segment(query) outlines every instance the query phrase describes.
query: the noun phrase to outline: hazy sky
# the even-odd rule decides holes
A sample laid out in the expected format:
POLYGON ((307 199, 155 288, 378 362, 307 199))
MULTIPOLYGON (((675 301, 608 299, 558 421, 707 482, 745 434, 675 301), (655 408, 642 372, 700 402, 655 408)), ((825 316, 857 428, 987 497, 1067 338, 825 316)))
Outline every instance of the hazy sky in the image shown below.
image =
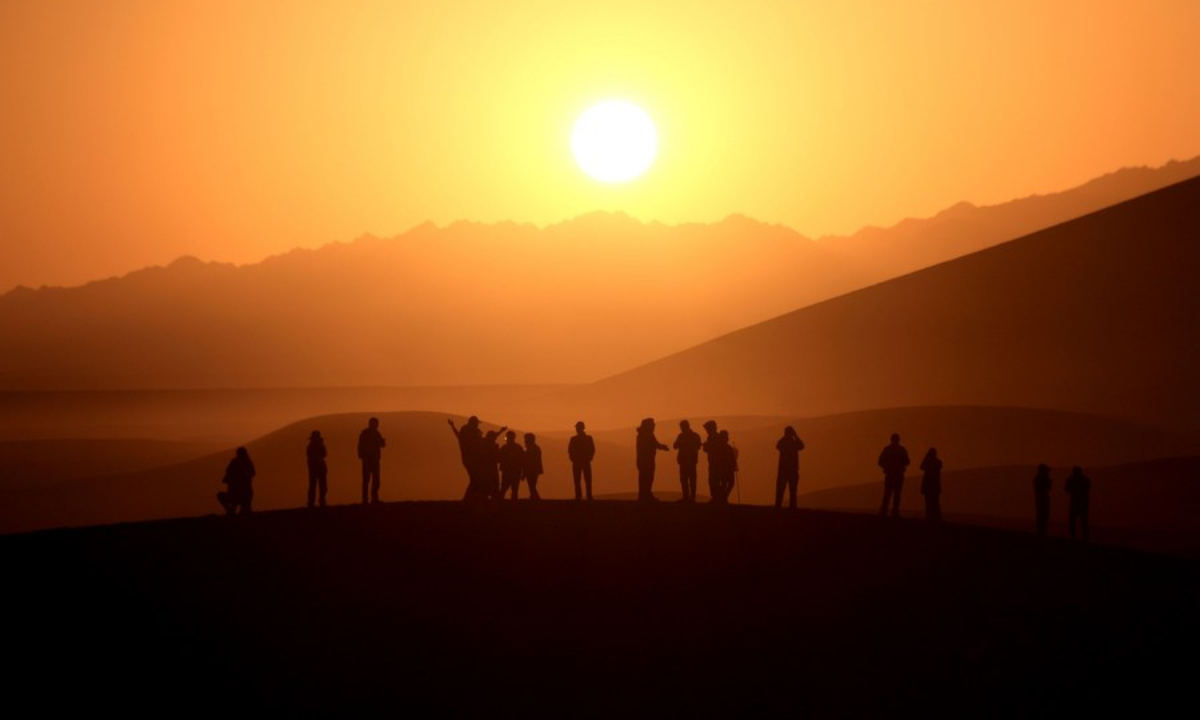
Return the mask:
POLYGON ((667 222, 714 221, 735 211, 819 236, 931 214, 962 199, 985 204, 1069 187, 1125 165, 1155 165, 1200 154, 1200 3, 1193 0, 1079 1, 790 1, 578 2, 518 0, 466 2, 178 0, 4 0, 0 5, 0 292, 19 284, 74 284, 187 255, 244 263, 295 247, 403 231, 425 220, 515 220, 546 224, 600 208, 667 222), (649 173, 628 185, 604 186, 578 171, 568 146, 572 122, 589 104, 614 96, 643 106, 659 127, 660 155, 649 173))

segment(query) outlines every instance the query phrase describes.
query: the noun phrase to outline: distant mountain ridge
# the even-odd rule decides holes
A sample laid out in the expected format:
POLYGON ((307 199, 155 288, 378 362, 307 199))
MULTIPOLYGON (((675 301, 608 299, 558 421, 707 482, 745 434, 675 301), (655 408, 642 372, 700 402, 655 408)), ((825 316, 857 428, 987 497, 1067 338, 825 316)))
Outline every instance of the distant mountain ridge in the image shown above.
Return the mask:
POLYGON ((242 267, 187 258, 74 288, 15 289, 0 298, 0 389, 84 389, 411 385, 578 382, 604 377, 769 318, 1012 238, 1013 228, 1054 225, 1098 204, 1119 201, 1200 171, 1199 158, 1154 169, 1123 170, 1071 191, 983 209, 960 205, 931 219, 906 221, 888 230, 868 229, 847 238, 808 239, 792 230, 734 215, 716 224, 646 224, 619 213, 592 213, 555 225, 455 223, 441 229, 427 222, 392 240, 371 237, 276 256, 242 267))

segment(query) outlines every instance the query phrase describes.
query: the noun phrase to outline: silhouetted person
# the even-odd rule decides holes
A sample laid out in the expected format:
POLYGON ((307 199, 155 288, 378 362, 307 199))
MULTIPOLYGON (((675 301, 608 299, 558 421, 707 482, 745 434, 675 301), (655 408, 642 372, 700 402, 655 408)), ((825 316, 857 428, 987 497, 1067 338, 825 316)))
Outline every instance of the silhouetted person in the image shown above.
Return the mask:
POLYGON ((1039 464, 1033 482, 1033 487, 1035 499, 1035 518, 1036 534, 1043 537, 1047 535, 1050 512, 1050 496, 1052 483, 1050 475, 1050 468, 1044 464, 1039 464))
POLYGON ((368 427, 361 431, 358 441, 357 454, 362 463, 362 504, 379 502, 380 474, 380 460, 382 448, 386 446, 386 441, 378 430, 379 422, 377 418, 373 417, 369 420, 368 427))
POLYGON ((653 418, 645 418, 636 430, 636 464, 638 471, 639 484, 638 499, 642 501, 651 501, 656 500, 652 493, 652 488, 656 465, 656 453, 661 450, 666 451, 671 448, 658 441, 654 433, 656 425, 653 418))
POLYGON ((476 457, 477 465, 477 471, 480 476, 480 493, 486 499, 500 500, 501 485, 499 469, 500 449, 496 443, 504 429, 497 431, 488 431, 479 446, 476 457))
MULTIPOLYGON (((708 467, 708 483, 710 491, 710 502, 718 502, 720 471, 719 467, 721 461, 719 457, 714 458, 714 451, 720 443, 720 438, 717 424, 713 419, 705 422, 703 426, 707 435, 702 443, 702 449, 706 455, 708 467)), ((718 449, 716 455, 721 454, 718 449)))
POLYGON ((228 463, 222 482, 227 486, 227 490, 217 494, 218 501, 225 509, 227 515, 232 515, 236 513, 247 514, 251 512, 253 495, 252 481, 256 473, 255 467, 249 456, 245 447, 238 447, 235 453, 235 457, 228 463))
POLYGON ((586 485, 586 497, 588 501, 592 501, 592 469, 591 464, 595 454, 595 446, 593 438, 584 432, 585 424, 581 420, 575 424, 576 435, 572 436, 568 444, 568 456, 571 461, 576 500, 582 500, 581 477, 586 485))
POLYGON ((923 473, 921 488, 921 492, 925 500, 925 507, 926 519, 935 522, 940 521, 941 517, 940 510, 940 502, 941 486, 940 475, 943 464, 938 457, 936 448, 930 448, 920 464, 920 468, 923 473))
POLYGON ((501 476, 501 484, 498 498, 503 499, 511 487, 513 501, 519 498, 519 485, 523 475, 524 467, 524 450, 516 441, 516 433, 512 431, 507 431, 505 444, 500 447, 498 453, 498 463, 501 476))
POLYGON ((677 451, 677 458, 683 502, 695 502, 697 487, 697 469, 702 442, 701 436, 691 429, 689 421, 685 419, 679 422, 680 432, 672 445, 677 451))
POLYGON ((459 445, 462 463, 468 474, 468 484, 464 499, 470 496, 480 485, 474 475, 478 464, 475 460, 475 456, 482 441, 482 433, 479 426, 479 418, 471 415, 461 429, 457 428, 452 419, 448 419, 448 423, 454 433, 459 445))
POLYGON ((541 448, 536 442, 536 436, 532 433, 526 433, 524 436, 525 450, 523 458, 523 475, 529 486, 531 500, 540 500, 540 495, 537 489, 538 478, 544 473, 541 448))
POLYGON ((738 449, 731 443, 729 434, 727 430, 721 430, 718 435, 720 441, 718 445, 719 469, 719 486, 721 503, 728 503, 736 482, 736 474, 738 470, 738 449))
POLYGON ((310 509, 315 505, 319 488, 319 503, 321 507, 326 507, 327 481, 326 446, 319 431, 313 430, 306 448, 306 455, 308 474, 308 484, 307 505, 310 509))
POLYGON ((905 472, 910 463, 910 459, 906 450, 900 443, 900 435, 893 433, 890 444, 883 449, 878 459, 878 464, 884 473, 885 488, 880 510, 880 515, 886 515, 889 502, 891 502, 891 513, 893 517, 898 517, 901 494, 905 472))
POLYGON ((793 509, 797 508, 797 498, 799 467, 799 453, 806 447, 792 426, 786 426, 783 435, 777 442, 776 448, 779 453, 775 502, 775 507, 781 508, 785 487, 789 494, 789 507, 793 509))
POLYGON ((1089 541, 1088 521, 1090 498, 1091 480, 1083 474, 1082 470, 1079 466, 1075 466, 1065 484, 1065 490, 1070 495, 1069 514, 1069 535, 1074 540, 1076 536, 1076 523, 1080 523, 1083 541, 1089 541))

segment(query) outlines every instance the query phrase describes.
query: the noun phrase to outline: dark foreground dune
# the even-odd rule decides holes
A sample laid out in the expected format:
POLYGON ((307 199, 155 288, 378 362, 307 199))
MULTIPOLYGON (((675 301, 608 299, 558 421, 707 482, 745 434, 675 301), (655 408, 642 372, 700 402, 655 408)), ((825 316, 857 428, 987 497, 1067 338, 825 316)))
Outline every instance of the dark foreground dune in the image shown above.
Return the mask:
POLYGON ((432 714, 595 716, 703 716, 745 714, 1035 716, 1122 708, 1155 715, 1189 694, 1194 674, 1200 575, 1192 562, 1108 547, 1080 545, 994 530, 823 512, 661 504, 544 502, 502 507, 423 502, 276 512, 235 519, 211 517, 0 537, 0 561, 6 569, 6 701, 29 712, 114 709, 137 715, 266 712, 278 715, 432 714))

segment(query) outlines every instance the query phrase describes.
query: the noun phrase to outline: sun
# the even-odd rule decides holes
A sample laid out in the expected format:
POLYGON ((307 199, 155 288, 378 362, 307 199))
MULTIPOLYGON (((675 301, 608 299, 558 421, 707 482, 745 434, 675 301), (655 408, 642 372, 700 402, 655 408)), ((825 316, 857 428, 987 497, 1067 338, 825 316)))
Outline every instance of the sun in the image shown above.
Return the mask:
POLYGON ((608 183, 626 182, 640 176, 650 167, 656 155, 658 140, 656 129, 648 114, 638 106, 627 101, 614 99, 601 102, 588 108, 575 123, 571 137, 571 146, 575 159, 586 174, 597 180, 608 183))

